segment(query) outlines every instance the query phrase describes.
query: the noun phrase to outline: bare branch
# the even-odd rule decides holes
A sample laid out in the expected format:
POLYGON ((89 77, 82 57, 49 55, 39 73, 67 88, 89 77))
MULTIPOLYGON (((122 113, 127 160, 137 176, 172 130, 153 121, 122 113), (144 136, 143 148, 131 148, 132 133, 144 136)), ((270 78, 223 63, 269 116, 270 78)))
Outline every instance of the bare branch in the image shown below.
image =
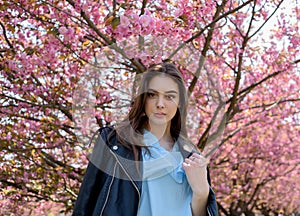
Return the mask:
POLYGON ((143 0, 142 5, 141 11, 140 15, 144 14, 145 10, 148 0, 143 0))
POLYGON ((5 40, 11 49, 15 49, 14 48, 12 44, 8 38, 6 33, 6 29, 3 23, 0 21, 0 24, 3 30, 3 33, 5 40))
POLYGON ((280 6, 283 2, 285 0, 281 0, 278 5, 277 5, 275 9, 271 14, 264 22, 251 36, 248 37, 251 38, 257 34, 266 24, 277 11, 280 7, 280 6))

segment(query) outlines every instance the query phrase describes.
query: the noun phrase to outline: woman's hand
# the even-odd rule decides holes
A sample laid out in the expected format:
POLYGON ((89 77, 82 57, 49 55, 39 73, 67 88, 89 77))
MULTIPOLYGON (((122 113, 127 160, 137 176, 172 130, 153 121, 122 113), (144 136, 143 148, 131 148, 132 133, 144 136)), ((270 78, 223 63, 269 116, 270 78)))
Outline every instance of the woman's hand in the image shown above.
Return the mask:
POLYGON ((190 157, 185 159, 183 163, 183 167, 187 176, 187 178, 193 192, 193 195, 191 204, 193 215, 206 215, 206 205, 209 192, 209 186, 207 178, 207 163, 205 157, 202 156, 196 153, 193 153, 190 157))

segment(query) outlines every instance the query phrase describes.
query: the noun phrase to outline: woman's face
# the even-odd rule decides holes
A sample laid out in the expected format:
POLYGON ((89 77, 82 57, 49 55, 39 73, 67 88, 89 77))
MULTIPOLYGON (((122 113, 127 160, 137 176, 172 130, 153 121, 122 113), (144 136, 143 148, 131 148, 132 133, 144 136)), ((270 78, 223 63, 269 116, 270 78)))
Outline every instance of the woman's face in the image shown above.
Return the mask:
POLYGON ((148 117, 150 126, 152 127, 156 125, 159 126, 166 125, 170 124, 171 119, 175 116, 178 106, 180 97, 179 92, 178 84, 169 77, 162 75, 157 75, 150 80, 147 95, 145 106, 145 113, 148 117))

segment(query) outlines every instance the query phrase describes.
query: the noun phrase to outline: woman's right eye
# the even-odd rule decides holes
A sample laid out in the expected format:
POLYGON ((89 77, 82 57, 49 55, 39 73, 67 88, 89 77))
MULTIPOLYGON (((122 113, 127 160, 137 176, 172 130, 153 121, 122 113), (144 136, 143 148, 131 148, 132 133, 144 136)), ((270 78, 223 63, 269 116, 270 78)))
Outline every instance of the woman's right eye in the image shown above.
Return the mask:
POLYGON ((154 98, 156 96, 155 93, 149 92, 148 91, 147 96, 150 98, 154 98))

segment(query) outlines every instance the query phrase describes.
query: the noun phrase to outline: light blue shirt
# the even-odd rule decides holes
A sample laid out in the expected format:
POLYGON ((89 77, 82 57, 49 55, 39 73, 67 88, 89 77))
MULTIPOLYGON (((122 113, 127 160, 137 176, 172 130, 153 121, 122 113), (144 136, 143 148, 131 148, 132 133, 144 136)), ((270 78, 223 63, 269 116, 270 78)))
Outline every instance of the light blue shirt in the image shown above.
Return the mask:
POLYGON ((187 180, 185 173, 182 167, 183 158, 179 150, 178 144, 175 143, 171 152, 168 151, 161 147, 157 138, 153 134, 146 130, 144 132, 144 141, 145 145, 149 146, 150 154, 143 148, 142 152, 143 162, 143 176, 142 191, 139 209, 138 212, 138 216, 192 216, 191 208, 190 205, 192 197, 192 191, 187 180))

